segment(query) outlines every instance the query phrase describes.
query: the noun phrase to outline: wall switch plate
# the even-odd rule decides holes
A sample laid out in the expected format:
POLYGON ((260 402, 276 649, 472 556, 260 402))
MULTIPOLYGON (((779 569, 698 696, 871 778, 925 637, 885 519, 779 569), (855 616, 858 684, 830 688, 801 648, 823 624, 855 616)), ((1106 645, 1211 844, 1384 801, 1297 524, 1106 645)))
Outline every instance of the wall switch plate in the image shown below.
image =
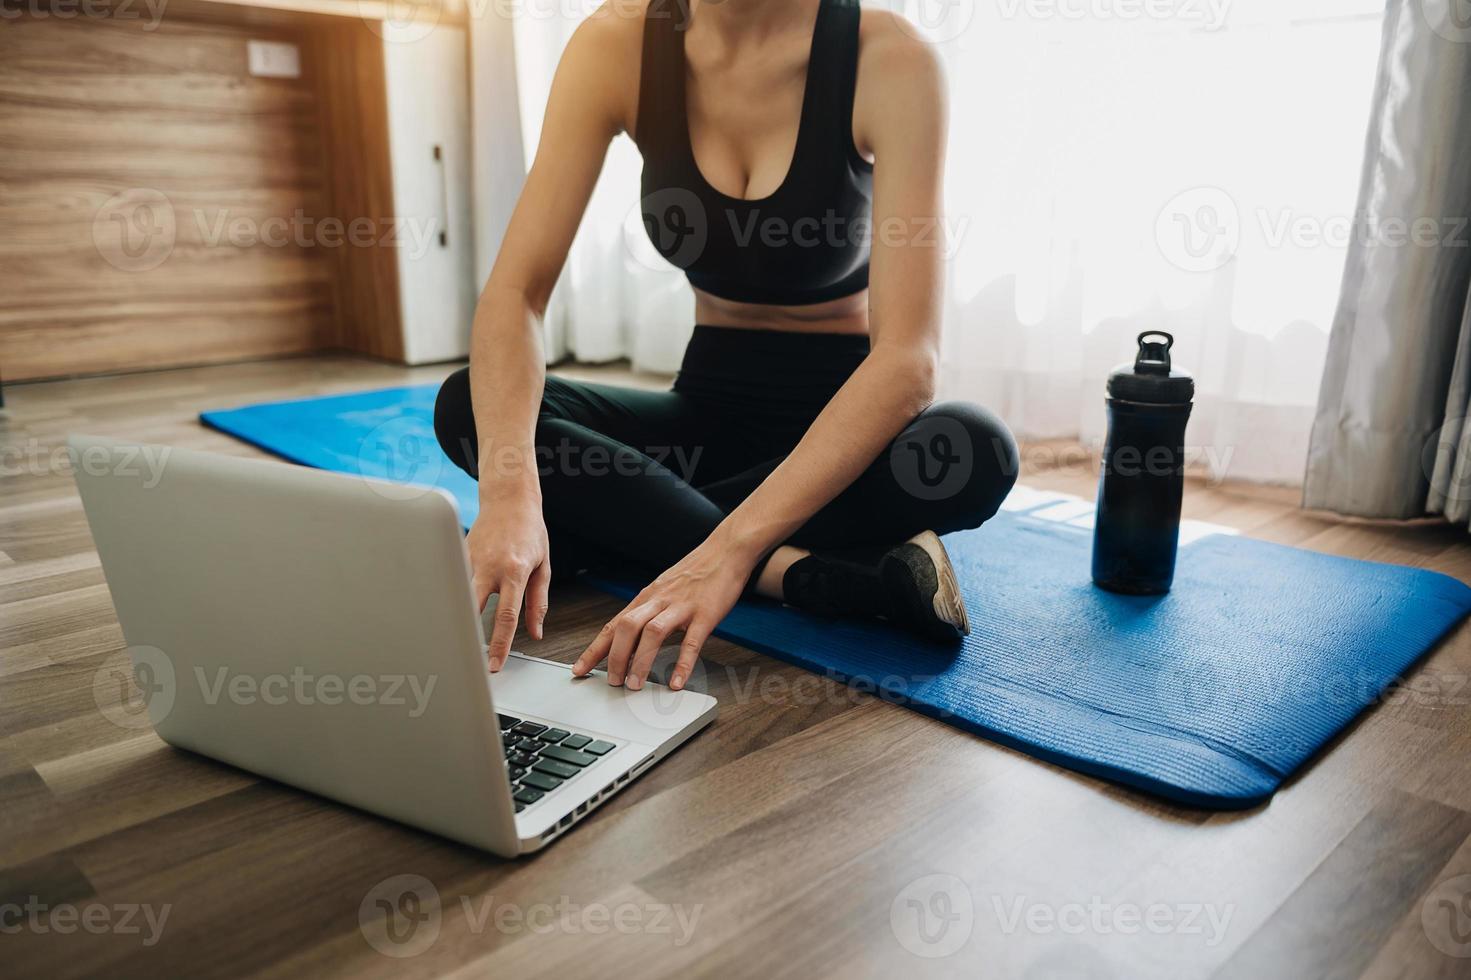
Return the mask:
POLYGON ((247 40, 248 71, 252 76, 279 78, 299 78, 301 73, 299 48, 295 43, 255 40, 247 40))

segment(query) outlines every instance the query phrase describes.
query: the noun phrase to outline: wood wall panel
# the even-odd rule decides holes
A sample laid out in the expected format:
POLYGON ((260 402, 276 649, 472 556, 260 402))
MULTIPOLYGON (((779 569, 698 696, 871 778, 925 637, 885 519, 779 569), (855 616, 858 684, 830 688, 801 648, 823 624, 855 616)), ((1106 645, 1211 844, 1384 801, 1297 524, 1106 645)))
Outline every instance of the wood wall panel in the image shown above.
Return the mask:
MULTIPOLYGON (((310 55, 318 70, 317 100, 320 116, 325 205, 330 213, 368 219, 384 234, 390 234, 395 213, 390 156, 383 38, 364 27, 348 29, 326 23, 314 32, 310 55)), ((396 248, 350 246, 331 250, 332 272, 338 313, 336 346, 400 362, 404 357, 396 248)))
POLYGON ((257 79, 246 72, 246 39, 308 40, 304 29, 199 23, 166 15, 155 25, 147 19, 24 17, 6 20, 0 35, 0 365, 5 380, 204 363, 303 352, 336 342, 332 257, 284 224, 281 245, 219 236, 223 228, 261 229, 265 218, 326 215, 317 87, 304 46, 303 79, 257 79), (136 255, 120 249, 125 226, 136 255))

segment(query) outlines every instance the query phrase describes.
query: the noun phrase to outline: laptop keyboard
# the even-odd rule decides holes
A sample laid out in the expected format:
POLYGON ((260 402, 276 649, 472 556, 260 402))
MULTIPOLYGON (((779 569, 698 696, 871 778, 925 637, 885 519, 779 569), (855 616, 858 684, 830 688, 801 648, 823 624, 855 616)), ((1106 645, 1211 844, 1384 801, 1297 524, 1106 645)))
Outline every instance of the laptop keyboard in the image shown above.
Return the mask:
POLYGON ((612 742, 504 714, 497 714, 516 811, 520 812, 618 746, 612 742))

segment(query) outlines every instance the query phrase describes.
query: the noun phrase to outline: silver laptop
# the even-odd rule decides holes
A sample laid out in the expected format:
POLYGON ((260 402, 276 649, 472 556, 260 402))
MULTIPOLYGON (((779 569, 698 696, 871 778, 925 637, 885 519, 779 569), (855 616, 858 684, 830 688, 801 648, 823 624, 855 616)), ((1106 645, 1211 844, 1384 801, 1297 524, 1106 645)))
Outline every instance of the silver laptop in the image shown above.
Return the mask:
POLYGON ((610 686, 601 672, 574 681, 567 666, 513 653, 499 674, 488 674, 480 613, 475 610, 464 543, 453 501, 444 492, 275 463, 75 435, 69 441, 78 486, 152 727, 168 743, 506 857, 538 850, 714 719, 718 703, 706 694, 649 683, 637 691, 610 686))

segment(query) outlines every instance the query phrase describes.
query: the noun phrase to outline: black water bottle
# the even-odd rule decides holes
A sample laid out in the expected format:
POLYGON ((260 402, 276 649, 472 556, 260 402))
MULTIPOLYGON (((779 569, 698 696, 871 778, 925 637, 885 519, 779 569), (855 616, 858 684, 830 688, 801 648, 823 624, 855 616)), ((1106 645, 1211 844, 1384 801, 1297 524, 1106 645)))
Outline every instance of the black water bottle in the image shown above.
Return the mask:
POLYGON ((1167 593, 1171 585, 1175 566, 1183 488, 1185 427, 1192 407, 1194 383, 1190 374, 1171 365, 1172 335, 1159 330, 1140 333, 1136 359, 1113 370, 1107 382, 1108 433, 1103 454, 1094 535, 1092 574, 1096 585, 1114 592, 1143 595, 1167 593))

